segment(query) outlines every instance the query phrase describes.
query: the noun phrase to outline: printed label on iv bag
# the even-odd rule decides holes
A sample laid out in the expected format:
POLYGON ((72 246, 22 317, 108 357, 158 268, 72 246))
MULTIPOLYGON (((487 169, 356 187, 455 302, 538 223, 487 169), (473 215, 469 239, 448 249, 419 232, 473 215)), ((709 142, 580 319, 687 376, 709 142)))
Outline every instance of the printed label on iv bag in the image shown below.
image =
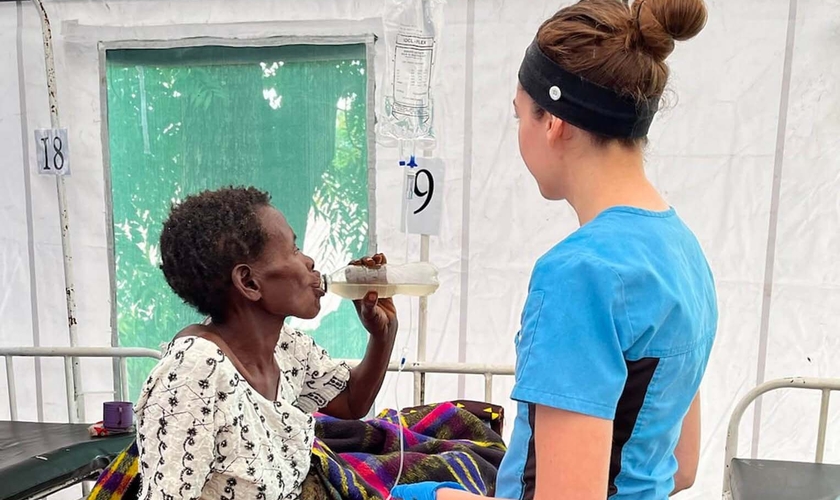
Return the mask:
POLYGON ((438 235, 440 231, 444 185, 444 165, 442 160, 438 158, 422 158, 417 160, 420 166, 405 169, 401 230, 410 234, 438 235))
POLYGON ((424 120, 429 119, 429 98, 432 68, 434 61, 434 37, 425 35, 421 31, 402 26, 397 36, 394 57, 394 102, 391 112, 395 114, 418 117, 424 120))

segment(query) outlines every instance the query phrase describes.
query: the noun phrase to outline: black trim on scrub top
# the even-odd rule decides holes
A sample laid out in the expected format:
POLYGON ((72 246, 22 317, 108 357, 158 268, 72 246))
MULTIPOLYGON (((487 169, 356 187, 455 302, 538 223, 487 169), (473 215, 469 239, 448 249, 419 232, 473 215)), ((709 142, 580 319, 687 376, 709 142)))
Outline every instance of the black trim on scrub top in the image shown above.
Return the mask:
POLYGON ((536 476, 535 436, 535 428, 536 404, 528 404, 528 409, 530 433, 527 455, 522 477, 523 487, 521 500, 532 500, 535 498, 536 476))
POLYGON ((608 497, 614 495, 618 492, 615 482, 621 471, 623 447, 627 444, 631 437, 641 410, 643 406, 652 380, 660 360, 656 358, 644 358, 637 361, 626 361, 628 375, 622 394, 618 402, 613 427, 613 439, 610 466, 608 497))

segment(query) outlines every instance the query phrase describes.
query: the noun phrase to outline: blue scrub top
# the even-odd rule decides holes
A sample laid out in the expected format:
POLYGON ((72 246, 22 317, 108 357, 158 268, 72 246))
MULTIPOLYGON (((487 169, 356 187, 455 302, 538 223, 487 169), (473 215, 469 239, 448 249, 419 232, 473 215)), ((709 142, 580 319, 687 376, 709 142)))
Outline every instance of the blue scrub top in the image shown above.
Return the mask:
POLYGON ((673 489, 677 463, 674 453, 684 417, 699 388, 715 336, 718 316, 714 280, 698 240, 673 210, 658 212, 620 206, 604 212, 549 251, 535 265, 516 343, 517 361, 513 394, 518 409, 509 449, 498 474, 496 497, 507 499, 532 499, 535 487, 534 421, 536 404, 613 421, 614 432, 609 479, 608 499, 666 500, 673 489))

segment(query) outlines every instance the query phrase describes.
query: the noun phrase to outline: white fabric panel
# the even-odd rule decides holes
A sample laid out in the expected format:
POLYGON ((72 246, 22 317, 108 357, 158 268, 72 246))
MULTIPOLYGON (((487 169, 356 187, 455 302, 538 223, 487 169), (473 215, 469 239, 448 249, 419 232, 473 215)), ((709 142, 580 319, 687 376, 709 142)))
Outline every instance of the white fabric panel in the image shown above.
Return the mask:
MULTIPOLYGON (((837 260, 840 247, 840 176, 837 160, 840 150, 840 98, 836 94, 840 68, 825 62, 836 58, 837 19, 840 14, 840 3, 815 0, 799 0, 797 21, 781 193, 773 304, 771 312, 767 367, 768 379, 792 375, 820 377, 840 377, 840 369, 836 357, 840 349, 840 267, 837 260)), ((812 460, 815 448, 820 394, 777 393, 765 398, 761 431, 760 456, 812 460)), ((840 396, 835 393, 829 428, 826 455, 827 461, 840 461, 840 435, 837 431, 840 418, 837 401, 840 396)))
POLYGON ((661 154, 682 155, 761 155, 774 153, 788 10, 788 2, 784 0, 763 1, 751 0, 728 2, 721 0, 707 0, 709 15, 708 24, 697 38, 678 44, 675 53, 667 60, 673 71, 665 100, 675 108, 660 113, 650 137, 653 149, 661 154))
MULTIPOLYGON (((0 93, 3 97, 0 106, 0 146, 4 152, 0 157, 0 218, 3 222, 3 230, 0 238, 0 346, 32 345, 32 317, 30 303, 29 255, 25 206, 25 192, 22 188, 24 176, 21 140, 18 63, 16 46, 17 26, 17 13, 15 4, 1 4, 0 9, 0 68, 4 68, 0 80, 0 93)), ((37 418, 34 385, 34 363, 30 360, 15 359, 14 363, 19 419, 33 419, 37 418)), ((5 363, 1 362, 2 368, 0 379, 0 418, 9 418, 8 387, 5 363)))

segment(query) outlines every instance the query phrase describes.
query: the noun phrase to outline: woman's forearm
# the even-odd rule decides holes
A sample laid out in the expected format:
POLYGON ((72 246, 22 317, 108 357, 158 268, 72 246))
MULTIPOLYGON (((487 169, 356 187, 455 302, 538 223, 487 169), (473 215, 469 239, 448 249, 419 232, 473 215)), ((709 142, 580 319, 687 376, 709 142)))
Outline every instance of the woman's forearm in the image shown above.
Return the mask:
POLYGON ((395 337, 383 340, 371 336, 365 355, 360 364, 351 370, 351 375, 347 389, 348 405, 354 418, 360 418, 367 414, 374 403, 383 383, 394 345, 395 337))

